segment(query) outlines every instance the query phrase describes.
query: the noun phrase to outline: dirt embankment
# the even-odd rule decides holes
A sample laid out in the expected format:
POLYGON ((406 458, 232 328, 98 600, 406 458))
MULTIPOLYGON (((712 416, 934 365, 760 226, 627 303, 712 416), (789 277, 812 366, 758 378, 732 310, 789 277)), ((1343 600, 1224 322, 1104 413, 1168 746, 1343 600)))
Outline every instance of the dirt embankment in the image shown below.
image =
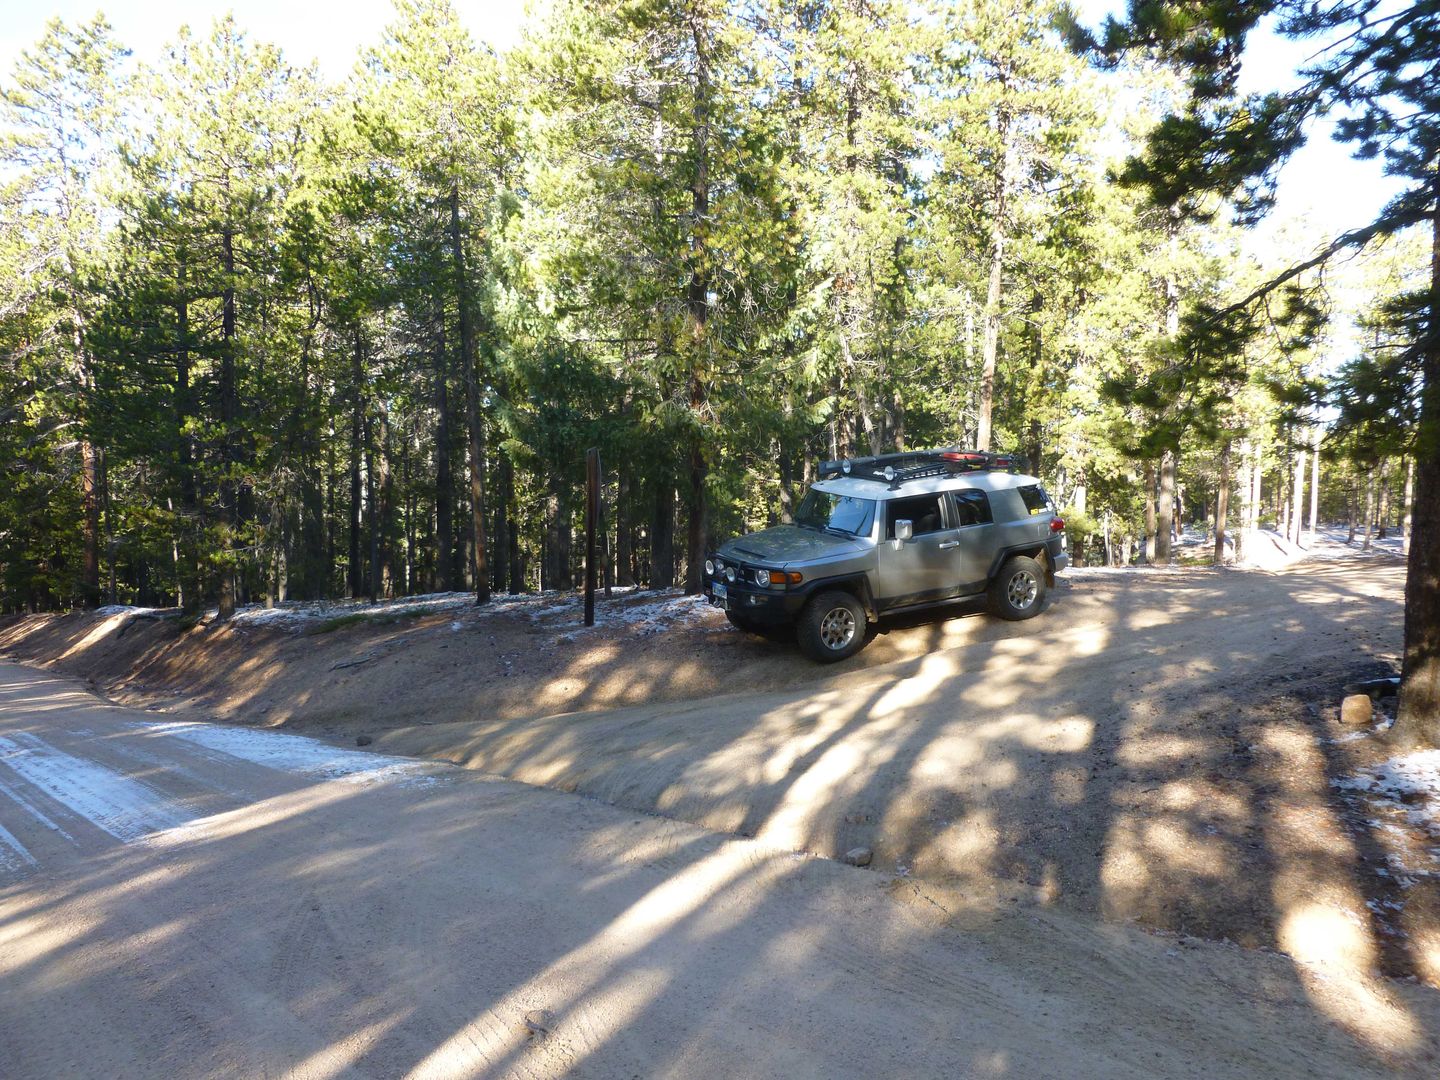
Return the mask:
POLYGON ((890 624, 856 659, 829 669, 807 663, 793 647, 740 634, 691 601, 635 595, 602 608, 601 627, 579 630, 576 606, 545 599, 484 614, 455 608, 394 622, 311 623, 300 633, 246 624, 181 631, 172 621, 113 616, 21 620, 0 628, 0 650, 87 677, 125 701, 354 740, 363 735, 390 752, 425 755, 763 840, 777 847, 834 856, 865 846, 876 869, 968 890, 1005 891, 1162 930, 1285 950, 1318 964, 1440 979, 1440 827, 1433 818, 1344 785, 1388 756, 1376 729, 1345 730, 1334 710, 1344 681, 1392 669, 1399 653, 1403 567, 1391 559, 1307 566, 1282 573, 1191 571, 1073 575, 1039 619, 1012 625, 969 613, 890 624))

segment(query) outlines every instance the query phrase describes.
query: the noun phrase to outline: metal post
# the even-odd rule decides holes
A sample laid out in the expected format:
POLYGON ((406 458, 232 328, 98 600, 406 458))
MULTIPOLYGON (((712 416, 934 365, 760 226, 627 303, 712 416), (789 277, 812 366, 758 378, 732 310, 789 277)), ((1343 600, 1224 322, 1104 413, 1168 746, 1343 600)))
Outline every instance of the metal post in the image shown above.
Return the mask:
POLYGON ((584 626, 593 627, 595 620, 594 610, 595 602, 597 542, 597 531, 599 512, 601 470, 599 448, 590 448, 586 454, 587 475, 586 480, 586 561, 584 599, 584 626))

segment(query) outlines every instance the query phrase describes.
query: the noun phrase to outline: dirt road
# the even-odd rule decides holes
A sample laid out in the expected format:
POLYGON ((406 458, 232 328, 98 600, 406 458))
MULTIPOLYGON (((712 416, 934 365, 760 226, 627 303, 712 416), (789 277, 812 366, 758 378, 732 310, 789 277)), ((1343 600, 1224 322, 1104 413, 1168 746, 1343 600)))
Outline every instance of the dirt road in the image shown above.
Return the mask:
POLYGON ((0 681, 0 1053, 8 1080, 58 1076, 879 1076, 1342 1076, 1431 1069, 1440 1019, 1433 995, 1421 988, 1310 977, 1285 958, 1099 924, 1051 909, 927 891, 906 881, 459 769, 361 753, 272 732, 166 722, 100 701, 69 680, 3 663, 0 681))
POLYGON ((1415 832, 1413 854, 1395 850, 1408 826, 1361 807, 1349 814, 1331 784, 1374 760, 1380 740, 1345 730, 1334 717, 1343 681, 1382 668, 1398 643, 1403 566, 1395 563, 1311 565, 1282 574, 1195 572, 1078 576, 1039 618, 1017 626, 981 617, 892 628, 892 650, 933 642, 921 655, 832 674, 824 684, 546 717, 370 728, 389 751, 434 757, 767 841, 774 846, 836 857, 859 845, 874 849, 875 866, 969 889, 1005 886, 1085 912, 1171 930, 1440 980, 1440 878, 1432 839, 1415 832), (1385 867, 1391 854, 1416 870, 1402 890, 1385 867), (1334 924, 1319 942, 1310 927, 1334 924))

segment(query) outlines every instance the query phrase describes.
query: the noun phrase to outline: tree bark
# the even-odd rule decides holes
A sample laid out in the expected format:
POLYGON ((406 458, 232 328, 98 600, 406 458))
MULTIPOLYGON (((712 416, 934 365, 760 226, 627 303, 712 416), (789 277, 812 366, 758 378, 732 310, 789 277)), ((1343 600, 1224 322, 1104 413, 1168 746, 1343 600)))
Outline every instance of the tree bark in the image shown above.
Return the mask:
POLYGON ((372 602, 382 596, 380 577, 381 526, 377 503, 377 491, 375 457, 375 425, 373 417, 367 414, 364 421, 365 499, 365 521, 369 542, 368 565, 369 572, 366 576, 366 594, 372 602))
POLYGON ((1157 501, 1155 563, 1167 567, 1171 562, 1174 519, 1175 457, 1173 450, 1167 450, 1162 453, 1160 469, 1160 483, 1157 501))
POLYGON ((1398 738, 1431 746, 1440 745, 1440 169, 1433 179, 1432 258, 1427 338, 1423 351, 1421 405, 1416 444, 1416 480, 1405 599, 1404 663, 1396 731, 1398 738))
POLYGON ((1388 524, 1390 513, 1390 488, 1389 461, 1382 461, 1379 467, 1378 486, 1377 539, 1386 539, 1389 533, 1388 524))
POLYGON ((673 483, 668 479, 656 480, 654 506, 651 531, 651 563, 650 586, 656 589, 667 589, 674 586, 674 555, 673 546, 675 493, 673 483))
MULTIPOLYGON (((992 418, 1003 290, 1004 263, 1007 240, 1008 185, 1011 153, 1010 138, 1011 120, 1007 106, 1002 105, 997 114, 997 134, 1000 150, 999 170, 993 179, 992 193, 994 213, 991 223, 989 268, 985 308, 980 395, 977 412, 977 450, 989 451, 992 439, 992 418)), ((1002 92, 1006 85, 1003 74, 1001 78, 1002 92)))
POLYGON ((362 458, 364 439, 364 404, 363 341, 358 326, 354 328, 351 371, 352 389, 349 470, 350 501, 349 512, 349 546, 347 576, 349 593, 352 598, 360 597, 365 589, 362 560, 362 458))
POLYGON ((1239 496, 1241 501, 1238 526, 1233 540, 1234 558, 1236 565, 1243 565, 1248 558, 1251 538, 1250 527, 1253 494, 1252 481, 1253 470, 1252 463, 1252 444, 1249 438, 1241 439, 1240 448, 1239 496))
POLYGON ((237 325, 234 246, 233 230, 228 222, 222 231, 222 263, 224 274, 222 297, 222 333, 219 389, 221 421, 222 474, 220 503, 224 535, 218 607, 218 616, 222 621, 230 618, 235 611, 236 532, 239 527, 238 492, 233 474, 237 461, 238 388, 235 357, 237 325))
POLYGON ((1293 470, 1292 519, 1291 527, 1292 531, 1291 541, 1298 547, 1302 545, 1304 516, 1303 508, 1305 503, 1306 454, 1304 447, 1296 449, 1293 470))
POLYGON ((1374 517, 1375 513, 1375 482, 1374 469, 1367 471, 1365 478, 1364 524, 1364 537, 1362 547, 1362 551, 1369 551, 1372 546, 1374 517))
POLYGON ((688 450, 689 508, 685 594, 699 593, 703 584, 703 564, 708 533, 706 484, 708 467, 704 437, 704 412, 708 406, 707 369, 709 297, 709 232, 710 72, 709 44, 697 18, 692 24, 692 36, 696 54, 696 73, 692 141, 694 168, 691 185, 691 234, 686 308, 690 337, 691 363, 689 395, 691 429, 688 450))
POLYGON ((615 580, 618 585, 629 586, 635 584, 633 561, 633 541, 631 523, 631 481, 628 468, 622 465, 617 475, 614 517, 616 538, 615 547, 615 559, 616 567, 615 580))
POLYGON ((1402 525, 1402 543, 1403 551, 1408 555, 1411 544, 1411 538, 1413 523, 1415 466, 1414 456, 1406 458, 1406 477, 1404 491, 1404 503, 1402 525))
POLYGON ((82 570, 81 593, 82 605, 88 609, 98 606, 100 599, 100 505, 100 453, 89 437, 80 439, 82 507, 82 570))
POLYGON ((1145 532, 1143 552, 1144 560, 1147 564, 1153 564, 1156 557, 1157 547, 1156 472, 1153 463, 1147 462, 1144 469, 1145 498, 1144 507, 1144 522, 1145 532))
POLYGON ((509 591, 509 581, 511 572, 510 561, 512 546, 511 537, 515 524, 512 514, 514 498, 514 467, 509 455, 501 450, 497 459, 497 495, 495 517, 495 529, 493 581, 496 591, 509 591))
POLYGON ((1214 561, 1217 566, 1224 566, 1226 530, 1229 508, 1231 443, 1227 440, 1222 449, 1215 512, 1215 548, 1214 561))
POLYGON ((1312 537, 1312 544, 1318 529, 1318 513, 1320 478, 1320 450, 1321 436, 1320 429, 1316 428, 1313 433, 1313 443, 1311 449, 1311 484, 1309 514, 1309 531, 1312 537))
POLYGON ((435 487, 437 562, 436 568, 440 592, 451 592, 457 589, 458 552, 455 546, 454 513, 454 484, 452 472, 451 419, 449 406, 447 348, 442 305, 439 311, 434 363, 436 420, 435 445, 435 487))
POLYGON ((451 254, 455 283, 461 341, 461 357, 466 396, 466 414, 468 431, 470 499, 472 520, 471 568, 477 604, 487 604, 492 596, 487 561, 487 541, 484 515, 486 456, 480 400, 480 376, 471 294, 466 266, 460 214, 459 180, 452 180, 449 196, 451 254))

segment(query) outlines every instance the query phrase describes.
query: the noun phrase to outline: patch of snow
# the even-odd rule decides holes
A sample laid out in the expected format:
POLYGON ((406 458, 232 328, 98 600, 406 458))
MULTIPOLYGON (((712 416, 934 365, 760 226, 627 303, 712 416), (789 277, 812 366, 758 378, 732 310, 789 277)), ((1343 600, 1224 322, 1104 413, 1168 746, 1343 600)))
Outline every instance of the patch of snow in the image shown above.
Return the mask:
POLYGON ((0 826, 0 869, 14 873, 25 867, 32 867, 38 865, 35 859, 17 838, 2 826, 0 826))
POLYGON ((1184 569, 1194 569, 1193 567, 1183 568, 1177 565, 1161 566, 1146 564, 1132 564, 1120 566, 1089 566, 1079 567, 1071 566, 1060 572, 1059 577, 1062 579, 1074 576, 1086 577, 1094 576, 1177 573, 1184 569))
POLYGON ((1440 750, 1432 749, 1397 756, 1363 770, 1351 777, 1339 779, 1333 782, 1336 787, 1371 794, 1390 801, 1406 803, 1405 809, 1416 824, 1440 827, 1440 750))
POLYGON ((157 613, 165 609, 149 607, 138 607, 120 604, 102 606, 94 610, 93 614, 99 617, 111 617, 121 615, 144 615, 157 613))
MULTIPOLYGON (((501 593, 483 605, 476 605, 474 592, 427 593, 390 600, 321 600, 317 602, 287 602, 267 608, 255 604, 237 610, 232 621, 241 626, 266 626, 297 631, 317 622, 343 618, 384 619, 444 612, 451 617, 451 631, 460 631, 466 624, 506 613, 541 622, 573 619, 578 625, 585 601, 579 590, 551 590, 533 593, 501 593)), ((610 596, 595 592, 596 625, 633 625, 647 633, 681 622, 701 623, 706 601, 700 596, 685 596, 676 590, 648 592, 633 585, 613 586, 610 596)))
POLYGON ((406 759, 339 748, 312 738, 260 729, 227 727, 196 723, 178 722, 166 724, 136 724, 134 729, 162 736, 177 737, 210 750, 269 768, 314 778, 359 783, 403 781, 409 785, 426 786, 434 782, 434 778, 427 775, 428 765, 406 759))
POLYGON ((1370 728, 1346 733, 1329 740, 1330 744, 1344 744, 1387 732, 1395 723, 1395 718, 1382 715, 1381 720, 1370 728))
POLYGON ((0 739, 0 761, 25 780, 121 842, 137 840, 149 834, 186 823, 193 816, 145 784, 92 761, 74 756, 52 746, 34 734, 18 732, 0 739))

